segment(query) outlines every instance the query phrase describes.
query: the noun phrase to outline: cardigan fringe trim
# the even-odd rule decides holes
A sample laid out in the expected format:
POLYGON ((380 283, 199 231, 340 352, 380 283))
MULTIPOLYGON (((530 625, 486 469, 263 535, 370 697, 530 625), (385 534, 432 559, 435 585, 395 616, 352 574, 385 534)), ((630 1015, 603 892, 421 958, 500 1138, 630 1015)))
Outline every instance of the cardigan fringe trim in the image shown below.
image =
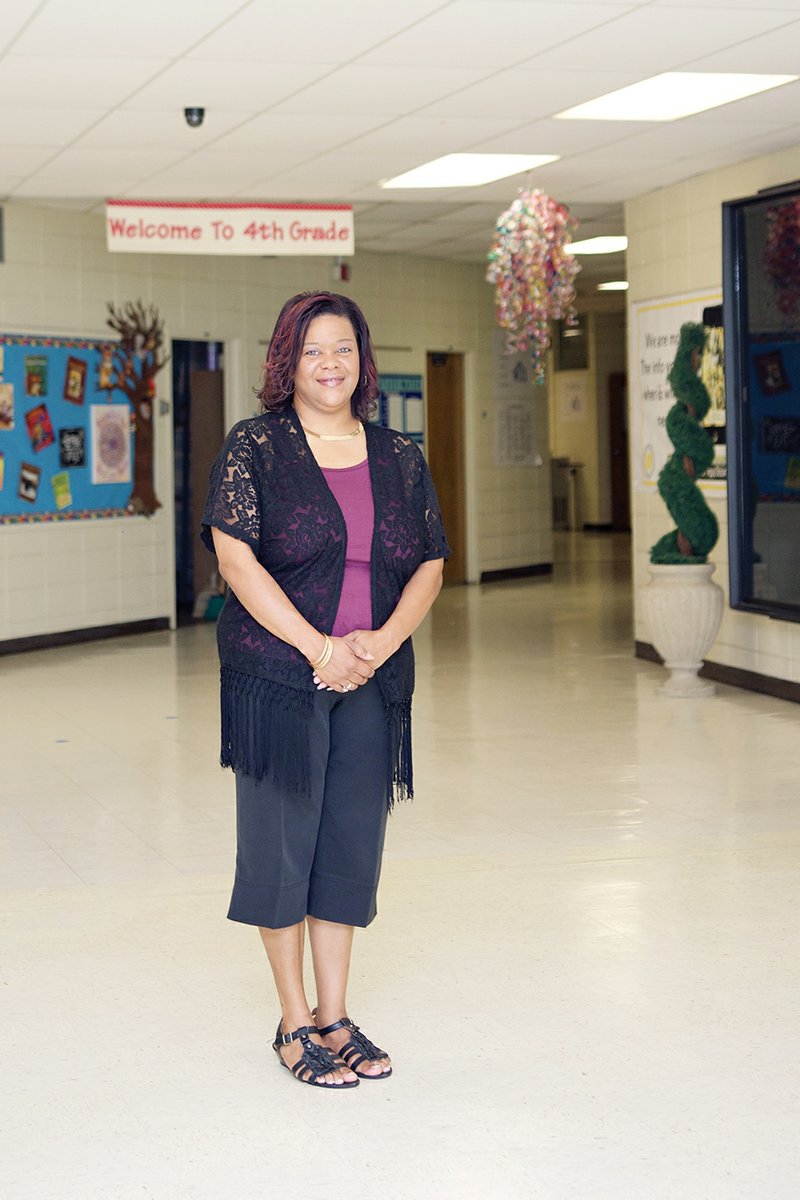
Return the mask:
MULTIPOLYGON (((274 784, 292 795, 307 795, 310 787, 309 764, 309 740, 315 693, 293 687, 285 683, 250 675, 224 665, 221 669, 221 765, 246 774, 258 780, 268 777, 274 784)), ((389 752, 387 786, 387 799, 390 812, 396 802, 411 799, 413 795, 411 732, 411 700, 389 701, 384 697, 389 752)))
POLYGON ((272 680, 254 676, 223 666, 221 670, 221 765, 262 780, 265 776, 291 794, 306 794, 310 785, 308 758, 310 720, 313 708, 313 694, 272 680))
POLYGON ((413 799, 413 777, 411 723, 411 698, 390 704, 385 701, 389 744, 388 806, 390 812, 396 802, 413 799))

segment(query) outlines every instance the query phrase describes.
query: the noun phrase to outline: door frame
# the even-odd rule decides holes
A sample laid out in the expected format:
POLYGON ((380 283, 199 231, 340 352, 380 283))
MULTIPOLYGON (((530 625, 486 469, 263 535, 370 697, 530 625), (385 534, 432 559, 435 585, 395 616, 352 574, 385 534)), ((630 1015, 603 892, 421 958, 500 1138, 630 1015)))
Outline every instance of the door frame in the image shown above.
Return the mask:
POLYGON ((465 525, 464 547, 465 555, 465 584, 478 583, 480 578, 478 544, 478 501, 475 484, 476 472, 477 438, 471 414, 477 415, 473 398, 477 396, 477 368, 475 352, 456 345, 441 346, 426 344, 423 353, 423 380, 426 444, 429 425, 427 377, 428 354, 460 354, 463 362, 462 415, 464 462, 463 496, 465 525))

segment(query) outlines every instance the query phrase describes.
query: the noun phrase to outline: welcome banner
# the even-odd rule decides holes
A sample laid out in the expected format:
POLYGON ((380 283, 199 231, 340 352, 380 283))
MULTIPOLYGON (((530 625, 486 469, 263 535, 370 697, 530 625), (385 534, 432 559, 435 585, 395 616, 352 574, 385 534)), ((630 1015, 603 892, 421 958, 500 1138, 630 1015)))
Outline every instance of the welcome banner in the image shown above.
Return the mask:
POLYGON ((354 224, 352 207, 347 205, 264 204, 254 203, 209 203, 109 200, 106 204, 107 249, 114 252, 147 253, 246 255, 345 256, 354 254, 354 224))

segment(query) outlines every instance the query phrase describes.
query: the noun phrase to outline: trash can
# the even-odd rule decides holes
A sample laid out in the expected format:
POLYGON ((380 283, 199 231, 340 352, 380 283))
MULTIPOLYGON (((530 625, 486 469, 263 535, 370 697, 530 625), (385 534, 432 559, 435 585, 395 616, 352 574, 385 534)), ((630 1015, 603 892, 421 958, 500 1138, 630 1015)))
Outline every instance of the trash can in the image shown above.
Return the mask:
POLYGON ((553 457, 552 462, 553 529, 574 531, 582 528, 580 505, 580 470, 584 464, 571 461, 568 457, 553 457))

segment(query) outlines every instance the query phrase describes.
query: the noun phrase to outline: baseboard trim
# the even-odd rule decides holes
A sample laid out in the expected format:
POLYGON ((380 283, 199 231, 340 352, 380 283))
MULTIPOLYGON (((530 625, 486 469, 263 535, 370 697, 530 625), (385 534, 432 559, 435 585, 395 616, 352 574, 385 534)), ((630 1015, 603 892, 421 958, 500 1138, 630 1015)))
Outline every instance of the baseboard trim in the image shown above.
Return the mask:
MULTIPOLYGON (((738 687, 792 702, 800 704, 800 684, 748 670, 705 661, 699 673, 701 677, 728 685, 738 687)), ((636 640, 634 656, 663 665, 663 660, 656 650, 651 644, 636 640)))
POLYGON ((532 564, 527 566, 486 571, 481 573, 479 583, 487 583, 533 576, 553 574, 553 563, 543 563, 541 564, 532 564))
POLYGON ((168 629, 170 623, 167 617, 154 618, 75 630, 70 630, 0 641, 0 655, 12 654, 117 637, 168 629))
POLYGON ((608 522, 602 522, 600 523, 584 523, 582 528, 584 532, 599 533, 609 533, 614 532, 612 523, 608 522))

